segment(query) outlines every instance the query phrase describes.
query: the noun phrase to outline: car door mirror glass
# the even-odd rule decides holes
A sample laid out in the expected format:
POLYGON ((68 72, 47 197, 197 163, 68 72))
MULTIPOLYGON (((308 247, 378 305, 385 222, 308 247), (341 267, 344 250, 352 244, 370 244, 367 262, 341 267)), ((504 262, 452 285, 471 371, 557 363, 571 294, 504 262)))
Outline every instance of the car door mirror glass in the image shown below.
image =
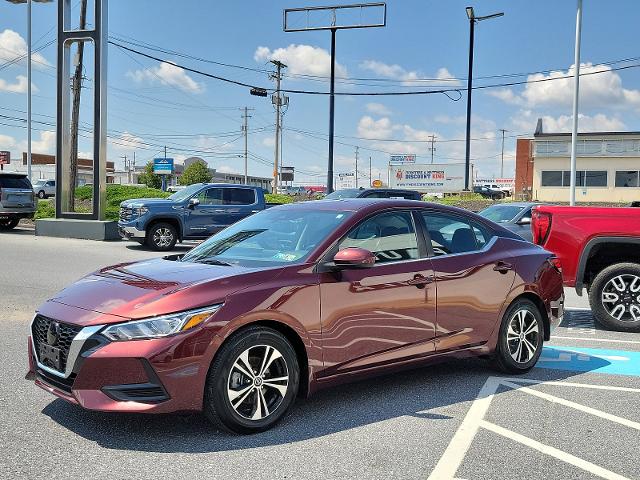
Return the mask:
POLYGON ((198 198, 191 198, 189 201, 189 207, 192 208, 200 204, 200 202, 198 198))
POLYGON ((527 225, 531 224, 531 217, 524 217, 517 221, 518 226, 519 225, 527 225))
POLYGON ((336 267, 341 268, 366 268, 371 267, 375 264, 376 258, 374 254, 370 251, 359 247, 348 247, 337 252, 333 260, 336 267))

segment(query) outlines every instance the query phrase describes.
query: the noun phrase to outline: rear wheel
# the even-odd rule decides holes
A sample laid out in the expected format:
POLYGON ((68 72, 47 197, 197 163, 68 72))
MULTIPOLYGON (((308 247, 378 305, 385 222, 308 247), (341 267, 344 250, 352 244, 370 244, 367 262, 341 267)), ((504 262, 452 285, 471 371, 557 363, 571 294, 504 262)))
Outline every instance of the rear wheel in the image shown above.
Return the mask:
POLYGON ((42 190, 38 192, 38 198, 43 199, 47 198, 46 197, 46 193, 42 190))
POLYGON ((500 329, 498 341, 494 358, 496 365, 500 370, 510 373, 526 373, 534 367, 542 352, 544 333, 544 326, 541 313, 538 308, 531 300, 522 299, 513 303, 506 311, 500 329))
POLYGON ((11 230, 15 228, 18 224, 19 222, 19 218, 8 218, 10 219, 0 220, 0 230, 11 230))
POLYGON ((299 366, 295 352, 288 340, 277 331, 263 327, 251 327, 240 332, 227 341, 219 351, 208 375, 205 393, 204 413, 211 422, 233 432, 247 434, 265 431, 277 423, 287 412, 296 398, 299 385, 299 366))
POLYGON ((153 225, 149 230, 146 237, 146 244, 155 251, 167 251, 173 249, 177 241, 177 232, 173 225, 168 223, 160 222, 153 225))
POLYGON ((633 263, 620 263, 609 266, 597 274, 589 289, 589 300, 595 320, 601 325, 611 330, 631 332, 640 332, 640 265, 633 263))

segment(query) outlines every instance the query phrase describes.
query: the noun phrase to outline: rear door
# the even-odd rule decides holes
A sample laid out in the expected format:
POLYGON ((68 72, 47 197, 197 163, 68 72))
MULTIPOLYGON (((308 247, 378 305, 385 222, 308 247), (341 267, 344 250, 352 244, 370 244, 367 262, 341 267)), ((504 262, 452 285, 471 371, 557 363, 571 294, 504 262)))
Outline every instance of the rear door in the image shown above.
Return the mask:
POLYGON ((499 320, 499 316, 507 294, 510 290, 515 278, 514 261, 500 246, 499 237, 493 236, 489 229, 474 219, 461 214, 431 210, 423 210, 422 214, 430 239, 433 254, 432 261, 435 274, 437 297, 437 338, 436 349, 440 351, 453 350, 478 345, 486 342, 499 320))
POLYGON ((9 210, 13 212, 19 212, 23 211, 27 212, 32 211, 35 207, 35 203, 33 189, 31 184, 27 177, 23 175, 9 175, 5 174, 0 176, 0 204, 5 210, 9 210))
POLYGON ((232 187, 223 189, 223 207, 225 210, 225 216, 226 226, 230 225, 258 211, 258 200, 256 190, 252 188, 232 187))

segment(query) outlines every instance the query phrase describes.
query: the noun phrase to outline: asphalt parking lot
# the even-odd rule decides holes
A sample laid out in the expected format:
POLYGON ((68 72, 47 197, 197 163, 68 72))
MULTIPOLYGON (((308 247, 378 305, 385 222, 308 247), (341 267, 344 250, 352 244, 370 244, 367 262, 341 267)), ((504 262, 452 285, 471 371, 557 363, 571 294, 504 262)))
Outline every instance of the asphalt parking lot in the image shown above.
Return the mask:
POLYGON ((0 297, 2 302, 0 363, 5 367, 0 382, 0 478, 61 478, 90 475, 94 478, 353 478, 493 479, 530 477, 540 479, 640 479, 640 428, 640 335, 601 331, 595 326, 585 298, 568 291, 568 312, 562 326, 555 331, 538 367, 525 376, 514 378, 498 375, 482 360, 457 361, 323 391, 311 399, 298 402, 291 415, 272 431, 244 437, 214 431, 200 415, 180 416, 117 415, 88 412, 57 399, 24 380, 27 369, 26 344, 28 323, 36 306, 66 284, 103 265, 158 256, 131 242, 97 242, 36 237, 30 230, 1 233, 0 297))

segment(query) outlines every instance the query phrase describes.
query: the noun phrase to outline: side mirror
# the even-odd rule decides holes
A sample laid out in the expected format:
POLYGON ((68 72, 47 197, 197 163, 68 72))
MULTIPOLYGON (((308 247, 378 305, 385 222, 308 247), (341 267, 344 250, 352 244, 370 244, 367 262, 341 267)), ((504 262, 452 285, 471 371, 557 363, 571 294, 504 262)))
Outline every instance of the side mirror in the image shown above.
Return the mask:
POLYGON ((524 217, 518 221, 517 224, 520 225, 530 225, 531 223, 531 217, 524 217))
POLYGON ((191 198, 189 201, 188 206, 190 208, 192 208, 200 204, 199 199, 195 198, 191 198))
POLYGON ((340 269, 357 268, 367 268, 371 267, 375 264, 376 258, 374 254, 370 251, 359 247, 349 247, 337 252, 333 260, 336 267, 340 269))

